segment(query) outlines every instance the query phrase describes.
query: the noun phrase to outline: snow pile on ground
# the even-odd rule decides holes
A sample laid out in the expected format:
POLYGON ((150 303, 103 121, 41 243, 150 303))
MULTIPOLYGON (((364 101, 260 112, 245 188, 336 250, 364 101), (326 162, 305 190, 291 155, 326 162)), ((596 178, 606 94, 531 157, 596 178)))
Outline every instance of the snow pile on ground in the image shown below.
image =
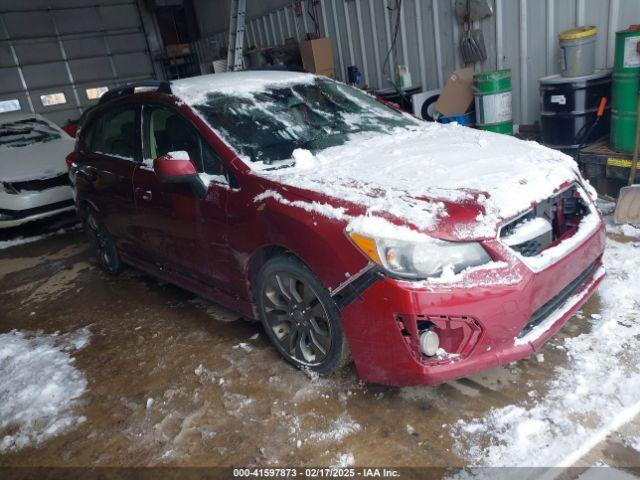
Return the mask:
POLYGON ((337 455, 331 467, 334 468, 343 468, 350 467, 355 465, 355 456, 351 453, 343 453, 337 455))
POLYGON ((640 351, 637 347, 637 339, 640 334, 640 303, 637 296, 640 283, 640 242, 623 243, 608 239, 604 260, 608 274, 598 291, 602 307, 602 315, 590 318, 591 332, 564 340, 569 363, 558 367, 546 393, 522 403, 489 410, 484 417, 470 420, 461 419, 451 427, 456 452, 475 466, 566 466, 578 461, 587 451, 605 438, 608 433, 640 413, 640 351))
POLYGON ((634 238, 640 238, 640 228, 629 224, 616 225, 612 224, 607 224, 607 231, 611 233, 618 234, 634 238))
MULTIPOLYGON (((455 202, 476 201, 486 210, 467 226, 455 233, 460 238, 495 235, 500 220, 514 216, 529 208, 533 202, 549 198, 562 183, 575 181, 577 169, 571 158, 533 142, 521 141, 511 137, 452 125, 429 124, 425 123, 407 128, 398 128, 389 134, 373 133, 353 134, 345 144, 324 149, 314 155, 313 168, 309 168, 310 161, 305 160, 302 165, 272 170, 260 170, 258 174, 283 184, 302 188, 364 206, 367 214, 388 214, 406 221, 421 230, 431 230, 437 227, 438 219, 448 214, 443 201, 455 202)), ((252 164, 252 168, 260 168, 260 164, 252 164)))
POLYGON ((87 382, 83 374, 74 367, 74 359, 70 353, 83 348, 89 343, 90 333, 87 327, 69 334, 47 334, 39 333, 32 335, 16 330, 0 335, 0 452, 15 450, 39 443, 85 421, 85 417, 79 416, 74 412, 78 399, 85 391, 87 382))

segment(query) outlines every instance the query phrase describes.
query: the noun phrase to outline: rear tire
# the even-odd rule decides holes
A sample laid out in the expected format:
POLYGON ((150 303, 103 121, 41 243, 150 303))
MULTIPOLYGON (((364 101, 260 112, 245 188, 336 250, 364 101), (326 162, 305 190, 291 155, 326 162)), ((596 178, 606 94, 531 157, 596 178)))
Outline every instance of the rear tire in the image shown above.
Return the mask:
POLYGON ((337 372, 350 362, 350 355, 347 341, 340 324, 340 316, 338 308, 326 289, 319 280, 304 264, 291 256, 279 256, 268 261, 261 269, 258 274, 254 292, 262 324, 268 337, 283 357, 290 363, 300 368, 305 368, 322 375, 327 375, 337 372))
POLYGON ((108 273, 112 275, 117 275, 122 269, 123 265, 113 238, 109 233, 101 219, 100 215, 94 207, 88 206, 85 213, 83 225, 93 251, 97 258, 102 268, 108 273))

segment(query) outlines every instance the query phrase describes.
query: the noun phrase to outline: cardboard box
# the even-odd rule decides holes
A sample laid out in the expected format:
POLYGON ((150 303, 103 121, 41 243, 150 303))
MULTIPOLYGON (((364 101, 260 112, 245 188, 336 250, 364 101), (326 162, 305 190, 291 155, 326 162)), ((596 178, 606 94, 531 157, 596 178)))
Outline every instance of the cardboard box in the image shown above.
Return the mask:
POLYGON ((300 48, 300 52, 305 70, 321 75, 325 75, 332 78, 334 77, 334 64, 332 46, 330 38, 326 37, 316 39, 303 41, 299 43, 300 48))
POLYGON ((173 58, 188 55, 191 53, 190 46, 187 42, 184 44, 177 44, 167 45, 166 48, 167 56, 173 58))
POLYGON ((470 68, 465 68, 454 71, 447 81, 435 106, 436 110, 445 116, 460 115, 464 114, 474 100, 473 87, 472 89, 474 71, 470 68))

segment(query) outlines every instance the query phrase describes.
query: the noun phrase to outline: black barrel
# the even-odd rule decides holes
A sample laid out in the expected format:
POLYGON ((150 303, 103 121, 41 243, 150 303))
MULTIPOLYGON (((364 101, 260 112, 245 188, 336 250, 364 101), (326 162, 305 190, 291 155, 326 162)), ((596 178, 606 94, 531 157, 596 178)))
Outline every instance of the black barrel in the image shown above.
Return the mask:
POLYGON ((540 89, 541 139, 542 143, 550 147, 564 150, 577 148, 592 141, 608 135, 610 122, 611 76, 611 70, 601 70, 593 74, 580 77, 563 77, 559 75, 544 77, 540 79, 540 89), (594 128, 590 128, 596 119, 598 108, 603 97, 608 98, 604 114, 594 128))

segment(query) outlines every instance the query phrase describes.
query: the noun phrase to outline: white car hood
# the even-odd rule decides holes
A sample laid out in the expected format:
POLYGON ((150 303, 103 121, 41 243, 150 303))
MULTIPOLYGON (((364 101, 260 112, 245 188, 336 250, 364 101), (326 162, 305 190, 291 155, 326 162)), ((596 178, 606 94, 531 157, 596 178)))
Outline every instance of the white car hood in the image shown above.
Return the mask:
POLYGON ((459 126, 425 123, 409 130, 399 129, 388 134, 380 133, 355 134, 343 145, 328 148, 313 155, 305 150, 293 151, 297 166, 275 170, 266 170, 269 166, 254 163, 250 166, 260 175, 282 184, 308 190, 364 206, 366 215, 388 214, 407 222, 421 231, 435 231, 450 216, 449 226, 453 236, 461 239, 495 237, 501 222, 526 210, 534 203, 549 197, 562 185, 580 178, 576 164, 571 157, 533 142, 519 140, 513 137, 459 126), (452 228, 450 224, 458 222, 451 207, 473 206, 478 212, 452 228))
POLYGON ((0 149, 0 182, 14 182, 54 177, 67 171, 65 157, 74 150, 75 140, 61 132, 62 137, 48 142, 36 143, 28 146, 0 149))

